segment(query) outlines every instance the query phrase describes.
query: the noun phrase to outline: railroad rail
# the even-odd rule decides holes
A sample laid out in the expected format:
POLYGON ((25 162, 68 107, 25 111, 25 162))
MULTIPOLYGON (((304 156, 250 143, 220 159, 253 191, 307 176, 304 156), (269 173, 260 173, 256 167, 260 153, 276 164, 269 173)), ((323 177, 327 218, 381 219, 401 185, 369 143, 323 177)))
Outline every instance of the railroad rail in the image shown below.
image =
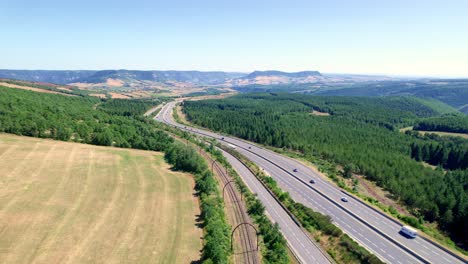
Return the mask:
MULTIPOLYGON (((242 202, 234 186, 228 183, 232 180, 231 179, 217 162, 214 162, 213 167, 225 187, 225 189, 229 203, 232 207, 234 212, 233 217, 234 223, 232 223, 234 228, 238 226, 237 231, 232 238, 234 239, 237 232, 242 249, 238 253, 233 247, 233 253, 237 263, 244 263, 253 264, 260 263, 258 255, 258 238, 255 230, 249 225, 240 225, 246 223, 251 224, 251 221, 246 212, 247 212, 246 208, 242 202), (238 259, 240 255, 242 258, 238 259)), ((225 205, 227 205, 227 200, 225 200, 225 205)))

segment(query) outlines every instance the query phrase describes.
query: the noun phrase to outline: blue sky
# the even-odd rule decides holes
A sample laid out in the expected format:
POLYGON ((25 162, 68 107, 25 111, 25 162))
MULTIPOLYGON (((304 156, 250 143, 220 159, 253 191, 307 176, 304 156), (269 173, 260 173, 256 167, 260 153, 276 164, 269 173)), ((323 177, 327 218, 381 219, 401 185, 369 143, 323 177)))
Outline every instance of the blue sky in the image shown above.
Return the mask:
POLYGON ((255 70, 275 69, 289 71, 318 70, 323 72, 468 77, 468 0, 433 1, 365 0, 347 1, 343 0, 237 1, 206 0, 190 1, 149 1, 143 0, 115 1, 0 0, 0 31, 2 38, 0 45, 0 68, 17 69, 67 69, 216 70, 249 72, 255 70))

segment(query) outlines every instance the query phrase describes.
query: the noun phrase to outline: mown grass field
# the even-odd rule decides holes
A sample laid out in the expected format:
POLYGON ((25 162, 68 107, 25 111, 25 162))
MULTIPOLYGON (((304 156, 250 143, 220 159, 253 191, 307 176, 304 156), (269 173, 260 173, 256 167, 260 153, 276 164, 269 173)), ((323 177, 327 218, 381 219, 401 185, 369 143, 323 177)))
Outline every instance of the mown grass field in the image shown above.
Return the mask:
POLYGON ((163 154, 154 152, 101 147, 88 145, 0 134, 0 263, 189 263, 200 258, 202 230, 196 226, 196 219, 199 212, 198 201, 193 195, 193 178, 189 175, 171 171, 169 165, 164 162, 163 154))

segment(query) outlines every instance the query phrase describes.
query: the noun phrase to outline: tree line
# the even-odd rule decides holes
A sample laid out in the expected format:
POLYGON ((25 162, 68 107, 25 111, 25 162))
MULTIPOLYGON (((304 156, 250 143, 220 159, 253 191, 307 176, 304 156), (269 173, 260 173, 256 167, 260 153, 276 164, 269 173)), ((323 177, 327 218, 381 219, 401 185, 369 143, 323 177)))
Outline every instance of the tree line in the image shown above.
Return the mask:
MULTIPOLYGON (((119 114, 112 107, 115 101, 106 102, 92 97, 68 97, 60 95, 35 93, 35 92, 0 87, 0 131, 13 134, 77 142, 98 145, 161 151, 165 150, 173 140, 167 134, 155 128, 159 124, 151 123, 142 117, 129 118, 126 114, 128 107, 119 114), (94 110, 93 107, 100 104, 105 105, 94 110)), ((135 106, 134 102, 127 100, 127 102, 117 101, 122 105, 135 106)))
POLYGON ((421 120, 421 121, 417 122, 413 128, 414 130, 431 131, 437 131, 459 133, 468 133, 468 115, 460 114, 453 114, 451 115, 447 115, 438 117, 434 117, 421 120))
POLYGON ((110 99, 98 105, 96 108, 112 115, 131 116, 136 117, 141 116, 150 108, 162 102, 154 99, 149 101, 148 99, 142 100, 114 99, 110 99))
POLYGON ((204 160, 192 147, 176 143, 171 146, 165 153, 165 158, 167 162, 173 165, 174 169, 189 172, 195 174, 196 186, 201 203, 201 217, 203 221, 203 225, 205 230, 204 241, 204 245, 202 257, 205 263, 229 263, 229 257, 231 253, 230 244, 230 232, 231 228, 227 223, 224 211, 224 206, 218 190, 217 183, 204 160))
POLYGON ((431 142, 418 143, 414 142, 411 145, 411 157, 418 161, 424 161, 432 165, 439 166, 450 170, 463 169, 468 169, 468 148, 467 144, 460 145, 443 144, 431 142))

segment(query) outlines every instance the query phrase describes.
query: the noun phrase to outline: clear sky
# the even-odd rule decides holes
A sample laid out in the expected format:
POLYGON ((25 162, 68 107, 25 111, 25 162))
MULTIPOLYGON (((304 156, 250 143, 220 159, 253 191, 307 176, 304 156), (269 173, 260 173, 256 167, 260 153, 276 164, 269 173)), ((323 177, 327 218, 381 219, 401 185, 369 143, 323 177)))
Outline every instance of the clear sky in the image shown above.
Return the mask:
POLYGON ((161 1, 153 0, 92 0, 0 0, 0 69, 88 69, 199 70, 249 71, 273 69, 289 71, 310 70, 339 73, 374 73, 381 74, 468 77, 468 0, 295 0, 270 1, 176 0, 161 1))

